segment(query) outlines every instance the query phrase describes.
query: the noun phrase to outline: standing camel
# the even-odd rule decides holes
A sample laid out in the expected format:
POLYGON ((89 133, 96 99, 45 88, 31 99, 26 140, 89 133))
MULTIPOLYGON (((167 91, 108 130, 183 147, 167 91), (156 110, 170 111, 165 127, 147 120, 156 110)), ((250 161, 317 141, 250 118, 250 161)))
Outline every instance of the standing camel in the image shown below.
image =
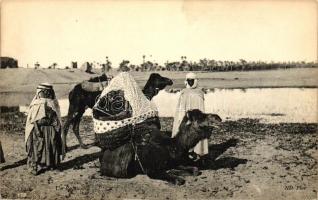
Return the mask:
MULTIPOLYGON (((79 127, 81 119, 84 113, 87 108, 93 108, 94 105, 98 97, 101 93, 101 91, 92 92, 84 90, 81 85, 82 84, 77 84, 71 91, 69 94, 69 106, 67 118, 63 128, 66 137, 68 132, 70 125, 72 125, 74 133, 79 143, 81 148, 88 148, 83 142, 80 136, 79 131, 79 127)), ((173 84, 172 80, 168 78, 164 77, 157 73, 152 73, 149 78, 142 90, 146 97, 150 100, 156 95, 157 95, 159 91, 163 89, 167 86, 173 84)), ((103 76, 94 78, 89 81, 93 82, 98 82, 107 81, 107 77, 104 75, 103 76)))

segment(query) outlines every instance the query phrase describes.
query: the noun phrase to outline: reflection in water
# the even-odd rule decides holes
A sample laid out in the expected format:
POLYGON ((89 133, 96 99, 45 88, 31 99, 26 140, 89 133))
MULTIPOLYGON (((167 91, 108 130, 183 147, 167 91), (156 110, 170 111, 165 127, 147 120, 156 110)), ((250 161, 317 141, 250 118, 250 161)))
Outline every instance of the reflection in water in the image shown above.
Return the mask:
POLYGON ((9 106, 0 106, 0 113, 6 113, 19 112, 19 106, 7 107, 9 106))
MULTIPOLYGON (((215 113, 221 116, 225 120, 233 120, 241 118, 255 118, 262 119, 262 122, 272 123, 287 122, 301 122, 316 123, 318 122, 317 109, 317 95, 318 89, 281 88, 276 88, 274 89, 246 89, 243 91, 240 89, 215 89, 205 95, 205 108, 207 113, 215 113)), ((158 108, 160 116, 167 117, 173 117, 176 107, 177 102, 179 97, 179 93, 169 93, 165 91, 161 91, 153 100, 156 104, 158 108)), ((69 104, 68 99, 60 99, 59 102, 62 116, 66 116, 67 114, 69 104)), ((29 106, 20 106, 20 112, 27 112, 29 106)), ((91 115, 91 110, 87 109, 84 115, 91 115)))

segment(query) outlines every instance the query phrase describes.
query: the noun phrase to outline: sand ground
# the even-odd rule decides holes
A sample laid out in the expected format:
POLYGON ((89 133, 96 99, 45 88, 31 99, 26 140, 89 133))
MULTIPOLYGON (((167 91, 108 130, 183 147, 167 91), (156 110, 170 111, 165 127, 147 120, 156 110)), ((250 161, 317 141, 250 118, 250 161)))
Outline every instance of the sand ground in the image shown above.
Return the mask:
MULTIPOLYGON (((0 165, 0 198, 19 199, 180 199, 317 199, 318 184, 317 165, 318 160, 317 141, 317 124, 298 124, 294 123, 274 124, 263 124, 254 119, 242 119, 234 121, 225 121, 221 129, 210 138, 210 157, 216 161, 203 171, 201 175, 196 177, 186 176, 186 185, 176 186, 160 180, 153 180, 142 174, 130 179, 119 179, 108 177, 101 177, 99 173, 99 148, 92 145, 94 141, 93 125, 90 117, 84 117, 80 127, 81 136, 86 144, 91 144, 90 149, 79 149, 76 138, 71 132, 68 136, 68 144, 70 148, 65 160, 61 163, 60 170, 48 171, 38 176, 29 175, 26 168, 26 157, 24 141, 24 133, 25 117, 22 113, 6 114, 0 113, 0 138, 5 155, 6 163, 0 165)), ((58 97, 65 97, 74 84, 93 76, 76 70, 46 70, 20 69, 7 69, 0 72, 0 104, 6 103, 10 106, 16 106, 26 102, 30 102, 37 84, 41 82, 50 82, 54 84, 58 97)), ((199 73, 200 82, 203 87, 210 88, 293 87, 317 87, 317 77, 318 69, 298 69, 249 72, 199 73)), ((184 72, 160 72, 161 75, 174 79, 173 89, 183 87, 184 72)), ((151 72, 143 73, 132 73, 139 84, 143 85, 151 72)), ((163 130, 171 130, 172 124, 172 118, 161 118, 163 130)))
MULTIPOLYGON (((0 164, 0 193, 2 198, 39 199, 179 199, 317 199, 317 163, 318 159, 317 142, 317 124, 262 124, 252 119, 245 119, 224 122, 220 130, 209 139, 210 149, 210 157, 215 160, 214 164, 203 170, 201 175, 195 177, 187 176, 185 185, 176 186, 160 180, 153 180, 142 174, 130 179, 120 179, 108 177, 101 177, 99 173, 98 147, 92 146, 86 150, 78 148, 78 144, 72 132, 68 136, 68 143, 70 150, 61 165, 60 170, 48 171, 37 176, 30 175, 27 171, 25 163, 24 128, 25 116, 19 112, 14 115, 1 115, 1 129, 0 136, 7 163, 0 164), (236 143, 234 139, 239 139, 236 143)), ((90 144, 94 143, 93 125, 90 117, 84 117, 80 130, 85 143, 90 144)), ((171 130, 172 118, 161 118, 163 130, 171 130)))

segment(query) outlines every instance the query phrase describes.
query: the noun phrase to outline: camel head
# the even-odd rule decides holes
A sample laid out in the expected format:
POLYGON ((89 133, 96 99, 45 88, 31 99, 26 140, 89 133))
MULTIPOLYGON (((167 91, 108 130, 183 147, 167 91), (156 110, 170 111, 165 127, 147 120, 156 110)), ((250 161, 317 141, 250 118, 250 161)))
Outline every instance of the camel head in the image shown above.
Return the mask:
POLYGON ((164 89, 165 87, 173 84, 173 82, 171 79, 164 77, 157 73, 152 73, 149 78, 145 86, 144 87, 143 91, 147 98, 151 100, 153 96, 157 95, 159 91, 164 89))
POLYGON ((200 140, 207 138, 209 138, 215 129, 218 129, 220 124, 222 120, 218 115, 214 114, 206 114, 197 109, 192 110, 188 111, 187 112, 182 121, 180 125, 178 135, 177 133, 176 139, 179 144, 178 145, 182 146, 184 150, 189 150, 189 149, 194 147, 200 140))

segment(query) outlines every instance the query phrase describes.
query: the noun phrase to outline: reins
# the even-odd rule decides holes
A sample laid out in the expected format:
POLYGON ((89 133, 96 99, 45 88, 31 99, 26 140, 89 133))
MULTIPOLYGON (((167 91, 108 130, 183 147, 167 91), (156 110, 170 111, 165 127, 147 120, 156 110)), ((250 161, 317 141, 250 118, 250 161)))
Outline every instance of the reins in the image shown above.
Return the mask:
POLYGON ((102 86, 102 90, 104 90, 104 85, 102 84, 102 80, 101 82, 99 75, 98 78, 98 80, 101 86, 102 86))
POLYGON ((134 126, 135 126, 133 123, 131 130, 131 139, 130 141, 132 145, 135 155, 135 160, 137 160, 141 169, 144 174, 147 174, 144 168, 143 167, 143 166, 140 159, 138 155, 137 148, 134 143, 133 139, 134 131, 134 126))
MULTIPOLYGON (((107 115, 109 115, 109 113, 106 113, 103 109, 99 109, 98 104, 95 108, 95 105, 94 108, 103 113, 107 115)), ((105 89, 104 84, 103 86, 101 79, 100 81, 100 76, 98 76, 98 80, 100 85, 101 85, 102 89, 102 91, 105 89)), ((108 83, 108 77, 106 81, 107 81, 107 85, 108 83)), ((100 96, 99 94, 98 99, 100 96)))
POLYGON ((96 108, 94 105, 94 109, 95 109, 105 114, 105 115, 109 115, 110 114, 104 111, 104 110, 99 108, 97 104, 96 108))

